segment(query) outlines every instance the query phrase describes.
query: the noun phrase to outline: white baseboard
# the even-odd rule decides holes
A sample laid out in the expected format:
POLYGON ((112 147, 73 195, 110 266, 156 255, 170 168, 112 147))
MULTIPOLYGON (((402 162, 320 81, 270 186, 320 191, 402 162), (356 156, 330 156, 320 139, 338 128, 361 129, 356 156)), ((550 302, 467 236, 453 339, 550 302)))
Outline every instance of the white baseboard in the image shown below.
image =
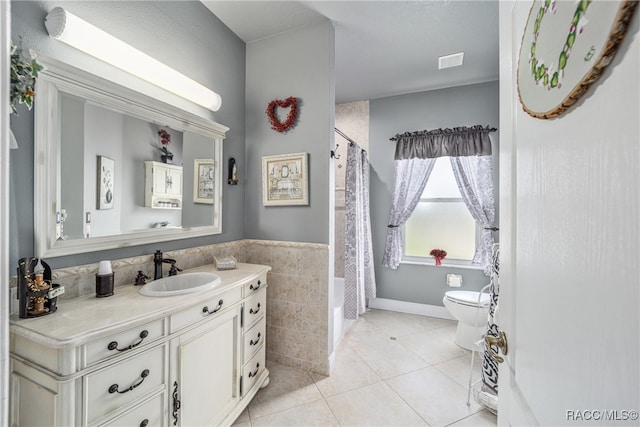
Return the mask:
POLYGON ((380 298, 369 299, 369 308, 379 309, 404 313, 421 315, 445 319, 456 320, 449 313, 445 307, 441 306, 435 306, 431 305, 380 298))

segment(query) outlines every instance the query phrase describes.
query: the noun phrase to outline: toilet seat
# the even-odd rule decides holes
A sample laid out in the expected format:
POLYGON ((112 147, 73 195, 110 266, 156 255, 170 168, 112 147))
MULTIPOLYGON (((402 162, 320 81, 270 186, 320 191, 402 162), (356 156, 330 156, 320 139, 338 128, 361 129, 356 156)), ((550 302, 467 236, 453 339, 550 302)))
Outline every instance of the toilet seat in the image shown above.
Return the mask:
POLYGON ((479 292, 471 291, 449 291, 445 293, 445 298, 451 302, 458 304, 474 307, 485 307, 489 305, 490 301, 490 295, 486 293, 480 294, 480 303, 478 306, 478 300, 479 292))

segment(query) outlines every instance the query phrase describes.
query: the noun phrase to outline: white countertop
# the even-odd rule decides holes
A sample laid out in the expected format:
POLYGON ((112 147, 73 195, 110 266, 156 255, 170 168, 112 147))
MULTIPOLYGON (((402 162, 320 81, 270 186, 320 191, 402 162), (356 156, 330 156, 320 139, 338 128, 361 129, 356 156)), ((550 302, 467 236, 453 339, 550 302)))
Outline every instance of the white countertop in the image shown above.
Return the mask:
POLYGON ((186 294, 167 297, 150 297, 139 295, 140 286, 116 286, 114 295, 106 298, 96 298, 93 294, 58 302, 56 313, 36 318, 24 319, 12 315, 10 319, 10 331, 51 348, 60 348, 78 345, 167 316, 225 292, 270 270, 270 267, 262 265, 238 263, 238 269, 217 271, 212 264, 188 270, 181 274, 189 272, 212 272, 221 276, 221 284, 213 289, 186 294))

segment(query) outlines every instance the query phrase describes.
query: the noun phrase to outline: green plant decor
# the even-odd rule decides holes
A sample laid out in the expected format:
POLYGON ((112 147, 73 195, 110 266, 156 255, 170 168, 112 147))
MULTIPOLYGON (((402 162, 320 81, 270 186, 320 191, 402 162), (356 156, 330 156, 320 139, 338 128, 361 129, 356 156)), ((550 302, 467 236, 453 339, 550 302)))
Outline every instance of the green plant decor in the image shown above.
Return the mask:
POLYGON ((37 60, 34 54, 30 50, 28 61, 23 54, 24 51, 11 43, 11 62, 10 85, 10 104, 11 112, 17 114, 17 104, 25 104, 30 111, 33 107, 33 103, 36 93, 34 89, 38 75, 44 68, 37 60))

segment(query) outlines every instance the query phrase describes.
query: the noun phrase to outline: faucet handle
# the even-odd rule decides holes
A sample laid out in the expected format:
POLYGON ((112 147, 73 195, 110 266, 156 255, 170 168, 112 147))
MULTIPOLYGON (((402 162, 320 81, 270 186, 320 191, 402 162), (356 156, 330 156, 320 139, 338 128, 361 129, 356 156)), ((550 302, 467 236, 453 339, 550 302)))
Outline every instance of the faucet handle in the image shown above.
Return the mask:
POLYGON ((150 277, 143 273, 145 272, 139 270, 135 280, 135 285, 145 285, 146 283, 146 279, 149 279, 150 277))
POLYGON ((172 276, 177 275, 178 272, 183 270, 179 268, 174 264, 176 263, 172 263, 169 272, 169 276, 172 276))

